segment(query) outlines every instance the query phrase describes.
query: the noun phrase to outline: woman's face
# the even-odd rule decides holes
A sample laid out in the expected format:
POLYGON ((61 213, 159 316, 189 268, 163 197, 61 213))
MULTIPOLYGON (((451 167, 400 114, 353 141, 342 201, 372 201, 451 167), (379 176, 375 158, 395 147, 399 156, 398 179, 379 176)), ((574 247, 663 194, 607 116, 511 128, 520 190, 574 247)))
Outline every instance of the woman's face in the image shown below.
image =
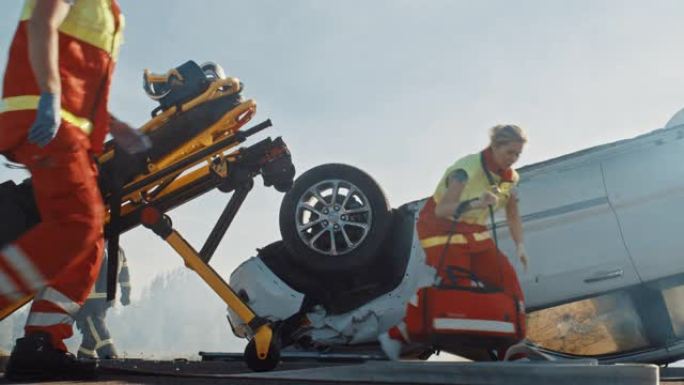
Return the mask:
POLYGON ((524 144, 520 142, 509 142, 509 143, 498 145, 492 145, 494 160, 501 169, 507 169, 511 167, 518 159, 523 150, 524 144))

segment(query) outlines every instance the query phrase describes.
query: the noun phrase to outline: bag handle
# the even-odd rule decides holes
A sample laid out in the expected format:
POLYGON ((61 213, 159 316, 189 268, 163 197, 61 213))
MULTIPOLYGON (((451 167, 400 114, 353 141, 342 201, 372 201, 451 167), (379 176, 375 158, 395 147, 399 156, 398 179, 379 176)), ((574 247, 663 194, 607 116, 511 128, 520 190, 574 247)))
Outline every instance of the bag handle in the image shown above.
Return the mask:
MULTIPOLYGON (((498 192, 500 189, 500 184, 495 182, 494 179, 486 165, 484 154, 484 152, 480 155, 481 164, 482 168, 489 183, 491 187, 495 188, 498 192)), ((494 210, 492 205, 488 205, 492 230, 495 244, 498 250, 498 242, 496 230, 496 224, 494 216, 494 210)))
MULTIPOLYGON (((498 193, 500 190, 500 183, 496 183, 491 173, 487 167, 485 159, 484 151, 480 155, 481 165, 487 179, 491 187, 496 189, 498 193)), ((489 212, 492 232, 495 245, 498 254, 499 249, 498 244, 497 230, 495 218, 493 205, 488 205, 489 212)), ((504 277, 502 267, 497 258, 497 266, 500 274, 501 284, 503 284, 504 277)))
POLYGON ((445 272, 448 283, 441 282, 437 287, 443 289, 451 289, 462 290, 485 293, 493 293, 502 291, 501 288, 490 286, 465 286, 457 284, 459 278, 467 278, 475 282, 481 282, 477 276, 470 270, 457 266, 447 266, 445 272))

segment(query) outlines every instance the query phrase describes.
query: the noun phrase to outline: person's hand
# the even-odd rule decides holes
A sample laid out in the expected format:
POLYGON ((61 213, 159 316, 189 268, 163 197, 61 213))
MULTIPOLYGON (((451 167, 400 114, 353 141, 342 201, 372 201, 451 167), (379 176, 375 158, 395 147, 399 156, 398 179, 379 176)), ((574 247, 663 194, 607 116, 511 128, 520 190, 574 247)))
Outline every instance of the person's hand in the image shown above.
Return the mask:
POLYGON ((36 113, 36 118, 28 133, 28 141, 41 147, 45 147, 57 134, 61 121, 60 113, 61 109, 60 94, 52 93, 41 93, 36 113))
POLYGON ((516 245, 516 253, 522 264, 525 272, 527 272, 529 259, 528 258, 526 251, 524 247, 524 244, 520 243, 516 245))
POLYGON ((121 294, 120 301, 121 305, 126 306, 130 304, 130 295, 131 291, 130 286, 126 286, 122 285, 121 288, 121 294))
POLYGON ((125 306, 129 305, 131 301, 130 302, 130 297, 127 295, 123 295, 120 299, 120 301, 121 305, 125 306))
POLYGON ((493 206, 497 204, 498 202, 498 198, 494 193, 487 191, 485 191, 480 197, 478 200, 477 205, 482 208, 484 208, 491 205, 493 206))
POLYGON ((144 152, 150 149, 152 144, 148 136, 127 124, 114 118, 110 118, 110 132, 116 143, 126 152, 132 155, 144 152))

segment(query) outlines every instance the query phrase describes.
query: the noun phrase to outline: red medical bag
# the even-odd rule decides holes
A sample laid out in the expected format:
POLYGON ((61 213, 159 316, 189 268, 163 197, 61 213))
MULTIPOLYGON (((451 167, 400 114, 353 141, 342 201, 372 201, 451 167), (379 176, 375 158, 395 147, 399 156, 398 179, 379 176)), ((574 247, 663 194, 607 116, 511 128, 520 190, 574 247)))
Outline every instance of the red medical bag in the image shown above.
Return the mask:
MULTIPOLYGON (((439 279, 440 283, 435 286, 421 289, 418 294, 420 305, 409 310, 407 317, 411 317, 423 337, 437 348, 441 346, 469 346, 477 348, 497 349, 501 347, 506 347, 523 339, 524 335, 525 312, 523 302, 514 296, 506 293, 500 288, 486 285, 471 271, 462 267, 448 264, 446 258, 451 239, 456 229, 456 222, 453 223, 439 261, 437 271, 445 273, 439 279), (419 310, 423 314, 417 314, 419 310)), ((498 250, 498 245, 493 207, 489 206, 490 217, 495 246, 498 250)), ((481 158, 483 169, 493 189, 498 188, 484 163, 483 155, 481 158)), ((455 219, 460 216, 460 205, 454 214, 455 219)))
MULTIPOLYGON (((456 285, 456 281, 448 280, 452 282, 442 282, 436 286, 423 288, 418 293, 418 306, 409 306, 407 316, 411 334, 424 341, 428 342, 437 349, 443 346, 455 346, 491 349, 506 347, 523 339, 523 327, 525 320, 524 305, 520 300, 496 287, 472 284, 474 286, 456 285)), ((472 280, 466 282, 480 282, 472 273, 466 272, 472 280)))
POLYGON ((518 300, 501 291, 484 288, 452 288, 430 287, 424 289, 422 300, 425 314, 425 333, 438 341, 444 336, 461 337, 466 340, 473 336, 481 343, 483 337, 489 337, 494 341, 517 341, 523 338, 521 326, 525 316, 520 308, 521 304, 518 300))

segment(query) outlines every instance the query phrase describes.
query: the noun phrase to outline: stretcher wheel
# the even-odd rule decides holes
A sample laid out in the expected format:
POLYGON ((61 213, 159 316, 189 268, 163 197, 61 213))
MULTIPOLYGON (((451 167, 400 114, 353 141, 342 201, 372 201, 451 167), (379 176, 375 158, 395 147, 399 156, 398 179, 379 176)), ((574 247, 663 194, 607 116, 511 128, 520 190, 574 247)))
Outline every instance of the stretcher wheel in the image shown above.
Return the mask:
POLYGON ((243 358, 246 364, 252 371, 259 372, 264 372, 273 370, 276 367, 280 360, 280 347, 277 338, 273 338, 272 342, 271 342, 267 356, 265 359, 261 359, 257 356, 256 341, 253 337, 247 345, 244 352, 243 358))

